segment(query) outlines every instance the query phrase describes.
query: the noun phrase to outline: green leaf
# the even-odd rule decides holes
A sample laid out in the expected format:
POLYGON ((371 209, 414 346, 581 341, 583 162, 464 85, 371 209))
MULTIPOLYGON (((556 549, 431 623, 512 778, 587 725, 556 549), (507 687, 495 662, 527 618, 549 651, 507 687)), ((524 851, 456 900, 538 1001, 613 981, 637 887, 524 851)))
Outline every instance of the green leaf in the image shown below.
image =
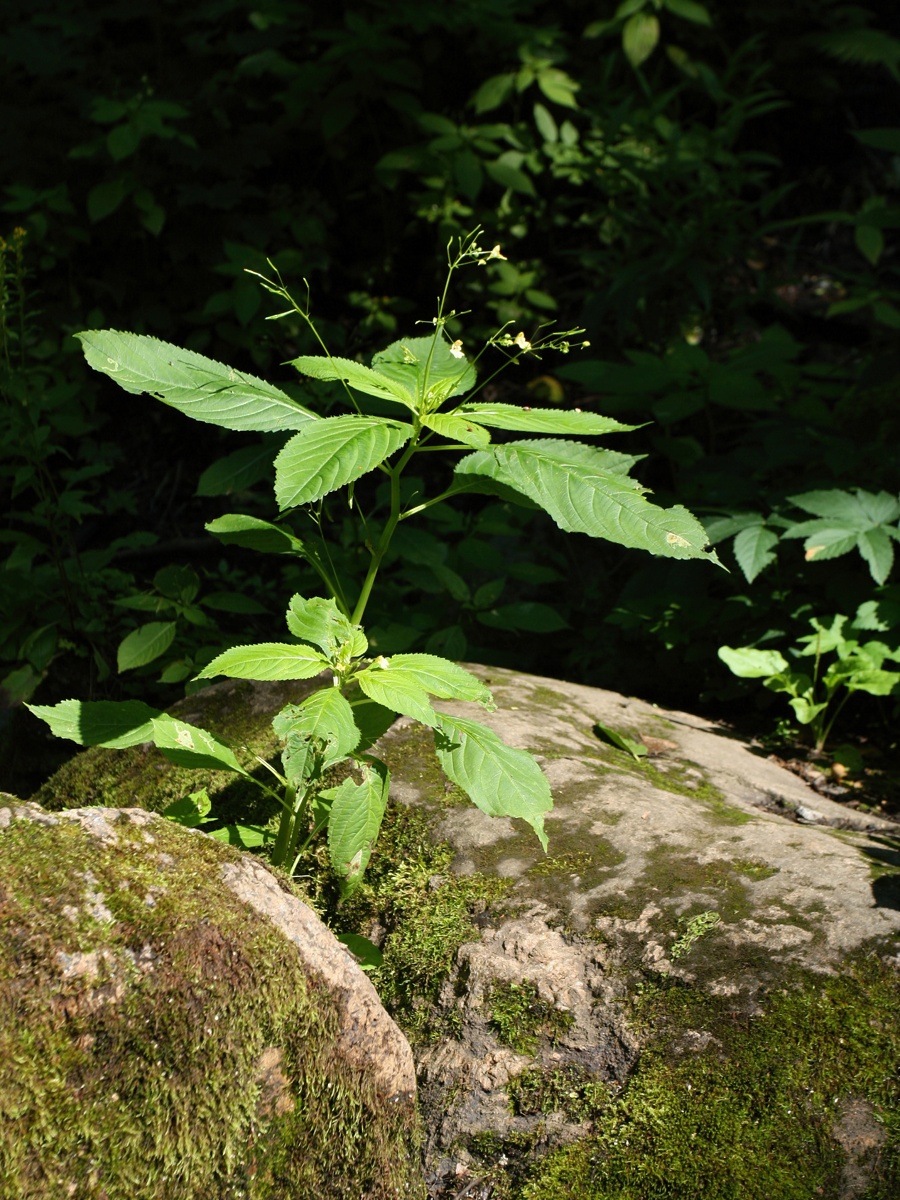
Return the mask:
POLYGON ((366 653, 368 643, 361 626, 352 624, 347 616, 341 613, 333 599, 318 597, 306 599, 296 593, 291 599, 286 616, 287 627, 293 635, 318 647, 334 663, 345 648, 349 657, 358 657, 366 653))
POLYGON ((242 775, 248 775, 235 758, 233 751, 204 730, 165 714, 152 720, 152 740, 167 759, 179 765, 192 768, 206 768, 218 770, 229 770, 242 775))
MULTIPOLYGON (((788 497, 789 502, 814 515, 828 519, 836 525, 844 525, 847 529, 864 530, 874 525, 895 521, 900 517, 900 502, 896 496, 883 491, 877 494, 869 493, 859 489, 854 493, 834 489, 827 491, 814 491, 788 497)), ((783 535, 787 537, 806 536, 790 530, 783 535)))
POLYGON ((892 541, 884 529, 877 527, 859 534, 857 540, 857 545, 861 555, 868 565, 873 579, 879 585, 884 584, 891 572, 894 559, 894 550, 892 541))
POLYGON ((484 166, 486 174, 502 187, 507 188, 514 192, 531 197, 536 196, 535 188, 530 178, 524 171, 508 162, 499 159, 495 161, 485 161, 484 166))
POLYGON ((201 679, 222 675, 230 677, 265 681, 312 678, 329 666, 327 659, 310 647, 276 643, 264 643, 255 645, 236 647, 225 651, 212 660, 195 678, 201 679))
POLYGON ((374 417, 342 416, 323 419, 310 424, 290 440, 275 460, 276 470, 275 494, 280 507, 284 509, 310 503, 366 474, 381 463, 408 441, 413 431, 412 426, 374 417))
POLYGON ((511 72, 491 77, 480 86, 471 100, 477 114, 489 111, 500 106, 512 93, 515 82, 515 76, 511 72))
POLYGON ((408 407, 412 407, 409 396, 405 389, 388 376, 354 361, 340 358, 328 358, 320 356, 302 356, 290 362, 301 374, 321 380, 343 381, 356 390, 382 399, 401 403, 408 407))
POLYGON ((392 670, 386 659, 381 658, 357 676, 355 681, 366 696, 395 713, 403 714, 433 727, 437 724, 437 715, 429 701, 427 692, 418 681, 416 674, 402 669, 392 670))
POLYGON ((695 0, 663 0, 665 8, 684 19, 706 26, 711 26, 712 22, 709 14, 706 8, 695 0))
POLYGON ((91 222, 98 222, 111 214, 119 208, 127 193, 125 182, 123 178, 119 177, 96 185, 89 191, 86 204, 88 216, 91 222))
POLYGON ((362 970, 369 970, 381 966, 383 962, 383 955, 376 945, 366 938, 358 934, 348 933, 339 933, 335 935, 338 941, 345 945, 354 957, 362 970))
POLYGON ((557 610, 550 606, 539 602, 523 601, 499 606, 477 613, 477 620, 483 625, 494 628, 518 630, 539 633, 555 632, 570 626, 557 610))
POLYGON ((126 391, 136 394, 148 393, 197 420, 234 430, 294 430, 318 419, 272 385, 195 353, 147 336, 108 330, 82 332, 75 335, 80 341, 88 364, 96 370, 108 375, 126 391))
POLYGON ((855 230, 855 240, 857 247, 863 255, 873 266, 878 264, 884 249, 884 236, 880 228, 867 224, 858 224, 855 230))
POLYGON ((443 436, 477 449, 487 448, 491 441, 490 433, 475 421, 457 413, 452 414, 434 413, 421 417, 422 424, 443 436))
POLYGON ((819 714, 827 708, 827 702, 816 703, 804 696, 791 698, 788 702, 799 723, 804 725, 811 724, 819 714))
POLYGON ((571 108, 578 108, 575 96, 581 85, 565 72, 552 66, 538 70, 536 81, 539 88, 546 98, 559 105, 571 108))
POLYGON ((619 544, 674 558, 704 558, 717 562, 715 555, 703 552, 709 538, 699 521, 681 506, 664 510, 645 500, 637 483, 607 470, 601 452, 579 443, 541 439, 516 442, 469 455, 456 466, 458 474, 484 474, 523 493, 544 508, 562 529, 608 539, 619 544))
POLYGON ((221 828, 210 831, 208 836, 228 844, 247 850, 255 849, 271 840, 271 833, 265 828, 260 826, 240 824, 232 824, 221 828))
POLYGON ((372 358, 373 368, 392 379, 404 392, 416 409, 421 411, 427 398, 431 403, 436 399, 444 400, 468 392, 476 383, 475 367, 466 360, 455 357, 443 337, 438 334, 431 336, 405 339, 393 343, 372 358))
POLYGON ((259 615, 268 611, 261 603, 242 593, 224 591, 211 593, 202 598, 202 603, 204 607, 219 611, 238 614, 259 615))
POLYGON ((161 815, 176 823, 189 828, 197 827, 207 821, 211 806, 211 801, 205 788, 201 788, 198 792, 192 793, 187 796, 173 802, 162 811, 161 815))
POLYGON ((113 749, 122 749, 152 740, 152 721, 163 714, 140 701, 134 700, 121 702, 66 700, 51 706, 25 705, 32 713, 47 723, 55 736, 68 739, 84 746, 101 746, 113 749))
POLYGON ((863 691, 872 695, 883 696, 890 695, 900 684, 900 673, 875 669, 858 671, 844 681, 848 691, 863 691))
POLYGON ((443 699, 457 699, 478 703, 491 712, 496 708, 490 690, 475 675, 447 659, 427 653, 403 653, 393 655, 388 661, 391 673, 402 671, 412 677, 420 687, 430 694, 443 699))
POLYGON ((130 123, 126 123, 113 127, 106 136, 106 147, 113 161, 120 161, 132 155, 139 146, 141 139, 141 132, 130 123))
POLYGON ((264 443, 254 446, 246 447, 216 460, 200 476, 195 495, 205 497, 231 494, 245 490, 271 477, 273 460, 275 452, 271 444, 264 443))
POLYGON ((328 829, 328 849, 333 868, 341 880, 344 894, 351 893, 360 881, 366 868, 384 816, 389 790, 390 776, 385 764, 373 758, 367 758, 362 766, 363 780, 359 785, 351 778, 344 781, 333 794, 328 829))
POLYGON ((277 735, 286 739, 292 734, 299 734, 320 741, 326 745, 325 756, 326 764, 344 759, 359 745, 361 734, 355 723, 352 707, 337 686, 320 688, 298 705, 288 705, 277 714, 272 723, 273 728, 277 735))
POLYGON ((643 743, 620 734, 611 728, 596 721, 592 729, 598 737, 629 754, 637 761, 647 756, 647 748, 643 743))
POLYGON ((232 544, 266 553, 303 553, 303 543, 288 531, 265 520, 242 514, 226 514, 206 524, 205 528, 225 544, 232 544))
POLYGON ((177 626, 176 622, 151 622, 133 631, 122 640, 117 650, 117 668, 119 673, 148 664, 162 655, 171 645, 174 639, 177 626))
POLYGON ((552 809, 552 799, 548 782, 534 758, 526 752, 508 746, 491 730, 476 722, 441 713, 435 733, 436 750, 445 774, 468 794, 477 807, 489 815, 521 818, 531 826, 546 852, 547 840, 543 826, 544 814, 552 809))
POLYGON ((789 664, 779 652, 774 650, 760 650, 749 647, 732 648, 726 645, 718 648, 718 656, 736 676, 743 678, 759 678, 777 675, 788 670, 789 664))
POLYGON ((654 16, 644 12, 637 12, 626 21, 622 33, 622 42, 624 53, 633 67, 637 68, 651 55, 658 42, 660 34, 659 20, 654 16))
POLYGON ((546 143, 557 143, 559 134, 557 123, 551 114, 543 104, 535 103, 533 110, 535 123, 541 136, 546 143))
POLYGON ((153 581, 154 587, 164 596, 172 600, 187 604, 193 601, 200 589, 200 581, 198 576, 192 568, 175 564, 170 564, 156 572, 153 581))
POLYGON ((514 431, 589 436, 632 431, 641 426, 627 425, 595 413, 549 409, 534 409, 510 404, 466 403, 455 410, 455 415, 472 417, 482 425, 514 431))
POLYGON ((357 747, 357 752, 361 752, 369 748, 383 736, 395 721, 397 715, 395 711, 366 697, 350 701, 355 723, 361 734, 360 741, 357 747))
POLYGON ((900 127, 885 127, 872 129, 852 131, 854 137, 867 147, 886 151, 895 155, 900 155, 900 127))
POLYGON ((778 544, 777 534, 760 524, 756 524, 740 531, 735 538, 733 548, 738 564, 748 583, 752 583, 765 567, 776 561, 776 556, 771 549, 778 544))

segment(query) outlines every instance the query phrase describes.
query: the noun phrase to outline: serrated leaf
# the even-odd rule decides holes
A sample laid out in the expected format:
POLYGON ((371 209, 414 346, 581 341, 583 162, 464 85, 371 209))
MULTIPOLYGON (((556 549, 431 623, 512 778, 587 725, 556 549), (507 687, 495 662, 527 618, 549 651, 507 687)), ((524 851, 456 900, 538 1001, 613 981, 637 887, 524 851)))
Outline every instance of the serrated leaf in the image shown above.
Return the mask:
POLYGON ((302 553, 304 547, 301 541, 288 531, 265 520, 242 514, 226 514, 206 524, 205 528, 225 544, 232 544, 266 553, 302 553))
POLYGON ((354 361, 340 358, 329 358, 318 356, 301 356, 290 362, 301 374, 321 380, 342 381, 352 388, 363 393, 404 405, 409 408, 413 407, 409 396, 405 389, 388 376, 354 361))
POLYGON ((637 762, 648 754, 647 748, 644 744, 619 733, 598 721, 593 726, 594 733, 603 740, 631 755, 637 762))
POLYGON ((280 507, 284 509, 310 503, 368 473, 406 443, 412 434, 412 426, 374 417, 344 416, 322 419, 308 426, 291 438, 275 460, 276 472, 275 495, 280 507))
POLYGON ((256 645, 237 647, 225 651, 212 660, 195 678, 201 679, 223 674, 229 677, 264 681, 312 678, 329 666, 327 659, 317 651, 307 646, 276 643, 263 643, 256 645))
POLYGON ((444 699, 457 699, 478 703, 491 712, 496 708, 490 691, 485 684, 469 671, 445 658, 425 653, 402 653, 391 656, 387 669, 395 675, 399 670, 413 677, 418 685, 431 695, 444 699))
POLYGON ((196 420, 235 430, 269 431, 298 429, 318 419, 273 385, 193 352, 147 336, 107 330, 81 332, 75 335, 81 342, 85 358, 91 367, 109 376, 125 390, 134 394, 148 393, 196 420))
POLYGON ((216 460, 200 476, 195 494, 206 497, 231 494, 242 491, 270 478, 273 472, 274 448, 267 443, 241 449, 216 460))
POLYGON ((442 401, 467 392, 476 384, 475 367, 467 361, 454 356, 443 337, 437 336, 410 338, 395 342, 373 357, 371 366, 381 374, 388 376, 406 395, 417 410, 421 410, 426 399, 430 401, 438 398, 442 401))
POLYGON ((243 775, 248 775, 236 759, 232 750, 219 741, 209 732, 165 714, 152 720, 152 741, 167 759, 181 766, 231 771, 243 775))
POLYGON ((829 529, 824 521, 819 523, 822 527, 809 536, 804 544, 804 556, 806 561, 823 561, 842 556, 856 548, 858 535, 852 533, 848 535, 846 529, 829 529))
POLYGON ((745 513, 732 515, 707 517, 703 521, 710 543, 714 545, 751 526, 764 524, 764 519, 760 513, 745 513))
POLYGON ((549 783, 534 758, 526 752, 508 746, 491 730, 477 722, 441 713, 435 733, 435 748, 445 774, 468 794, 477 807, 489 815, 521 818, 531 826, 546 852, 548 842, 543 827, 544 815, 553 808, 549 783))
POLYGON ((857 544, 861 555, 868 565, 873 579, 876 583, 880 585, 885 583, 892 569, 894 558, 894 550, 892 541, 885 530, 877 527, 857 535, 857 544))
POLYGON ((354 720, 361 735, 357 750, 359 752, 365 751, 387 732, 396 719, 397 712, 365 697, 351 702, 354 720))
POLYGON ((293 635, 318 647, 331 661, 335 661, 344 646, 350 657, 359 657, 365 653, 368 644, 361 626, 352 624, 347 616, 341 613, 333 599, 318 597, 306 599, 296 593, 291 599, 286 615, 287 628, 293 635))
POLYGON ((779 652, 774 650, 760 650, 749 647, 732 648, 726 645, 718 648, 718 656, 734 674, 741 678, 760 678, 777 675, 788 670, 789 664, 779 652))
POLYGON ((119 673, 148 664, 163 654, 171 645, 174 639, 177 626, 176 622, 151 622, 133 631, 122 640, 117 649, 117 668, 119 673))
POLYGON ((606 470, 602 453, 580 443, 546 440, 525 440, 470 454, 457 465, 458 474, 483 474, 523 493, 546 510, 562 530, 580 532, 672 558, 708 558, 718 562, 714 555, 703 552, 709 538, 699 521, 682 506, 664 510, 647 501, 634 481, 606 470))
POLYGON ((633 67, 637 68, 651 55, 658 42, 660 34, 660 26, 657 18, 645 12, 635 12, 624 24, 622 34, 622 42, 624 53, 633 67))
POLYGON ((391 711, 411 717, 433 727, 437 724, 437 715, 429 702, 428 695, 413 673, 399 669, 395 671, 379 666, 380 662, 388 661, 381 659, 357 676, 356 681, 365 695, 391 711))
POLYGON ((778 541, 777 535, 771 530, 760 524, 756 524, 744 529, 736 535, 733 545, 734 553, 739 566, 748 582, 752 583, 765 568, 776 560, 776 554, 772 552, 778 541))
MULTIPOLYGON (((788 497, 789 502, 816 516, 828 519, 833 527, 844 525, 847 530, 865 530, 875 525, 895 521, 900 515, 900 502, 896 496, 883 491, 876 494, 857 489, 855 493, 833 489, 828 491, 815 491, 788 497)), ((785 532, 786 537, 806 536, 792 530, 785 532)))
POLYGON ((361 735, 354 719, 353 711, 349 703, 336 686, 320 688, 298 705, 288 705, 277 714, 273 721, 273 728, 278 735, 286 739, 292 734, 318 740, 325 744, 325 764, 342 760, 358 747, 361 735))
POLYGON ((464 416, 456 414, 433 413, 421 417, 422 424, 443 436, 477 449, 487 448, 491 441, 491 436, 487 429, 476 423, 474 419, 468 419, 464 416))
POLYGON ((137 699, 123 702, 66 700, 51 706, 25 705, 33 714, 46 722, 55 736, 68 739, 84 746, 101 746, 112 749, 122 749, 150 741, 152 736, 152 721, 162 713, 137 699))
POLYGON ((510 404, 471 403, 460 406, 454 413, 463 416, 471 416, 480 424, 496 428, 522 432, 536 432, 587 436, 602 435, 607 433, 632 431, 641 427, 621 423, 611 418, 588 412, 528 408, 510 404))
POLYGON ((368 864, 373 846, 376 841, 388 799, 390 776, 384 764, 374 758, 367 758, 363 766, 363 781, 357 785, 352 778, 344 781, 336 791, 332 800, 328 828, 328 849, 333 868, 341 880, 343 893, 348 894, 358 885, 368 864))

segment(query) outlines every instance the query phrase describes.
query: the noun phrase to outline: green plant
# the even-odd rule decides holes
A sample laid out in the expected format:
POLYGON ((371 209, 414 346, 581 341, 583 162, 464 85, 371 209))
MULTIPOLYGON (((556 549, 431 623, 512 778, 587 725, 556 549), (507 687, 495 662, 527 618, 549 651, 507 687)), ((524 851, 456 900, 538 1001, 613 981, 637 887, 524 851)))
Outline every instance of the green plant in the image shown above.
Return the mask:
MULTIPOLYGON (((330 862, 348 892, 364 873, 385 809, 389 785, 388 769, 367 752, 399 713, 433 728, 435 748, 444 772, 486 813, 524 818, 546 847, 543 820, 552 803, 548 783, 531 755, 507 746, 485 725, 433 708, 432 698, 472 702, 493 710, 491 693, 476 677, 453 662, 426 652, 372 656, 361 624, 383 561, 400 524, 453 496, 480 491, 546 510, 560 527, 680 559, 708 558, 704 528, 685 508, 656 508, 627 473, 635 458, 570 440, 542 436, 494 443, 491 432, 594 436, 632 428, 596 414, 475 401, 476 369, 445 327, 461 315, 447 309, 449 286, 456 270, 503 260, 499 248, 482 250, 475 231, 448 250, 448 271, 430 335, 398 341, 374 356, 371 367, 329 354, 307 309, 296 304, 280 278, 261 278, 263 287, 290 307, 270 319, 299 315, 319 340, 325 355, 297 357, 292 364, 305 377, 340 386, 352 412, 321 418, 270 384, 149 337, 106 331, 79 334, 88 363, 133 393, 148 392, 198 420, 237 430, 296 431, 276 457, 275 496, 282 513, 301 512, 307 525, 300 537, 287 526, 236 513, 212 522, 212 531, 240 544, 295 554, 311 567, 328 596, 292 596, 285 619, 293 641, 236 647, 217 655, 196 676, 270 680, 310 679, 326 671, 331 678, 299 704, 288 704, 272 723, 284 744, 280 770, 265 764, 277 787, 257 781, 281 809, 277 834, 247 827, 236 836, 268 842, 273 863, 291 867, 314 837, 327 827, 330 862), (363 525, 368 559, 362 579, 350 576, 325 535, 333 516, 325 498, 342 490, 349 515, 363 525), (465 453, 436 495, 410 494, 402 487, 403 473, 416 453, 465 453), (375 470, 389 483, 385 509, 358 482, 375 470), (337 767, 346 777, 334 783, 337 767)), ((248 774, 230 749, 205 732, 138 702, 117 704, 70 701, 31 708, 55 733, 86 745, 121 747, 149 740, 176 763, 248 774)), ((502 327, 475 358, 495 349, 507 363, 549 348, 566 352, 579 331, 512 334, 502 327)))
POLYGON ((900 684, 900 672, 886 669, 883 664, 888 661, 900 662, 900 651, 879 640, 860 641, 856 635, 873 626, 866 620, 872 606, 863 606, 851 624, 845 615, 835 616, 828 627, 814 617, 810 622, 815 632, 798 639, 801 648, 791 651, 794 658, 814 658, 812 672, 793 670, 787 659, 777 650, 722 646, 718 652, 719 657, 739 678, 762 678, 765 688, 790 696, 789 703, 798 722, 810 728, 817 752, 824 748, 836 720, 853 692, 865 692, 877 696, 889 696, 900 684), (823 657, 835 655, 823 673, 823 657))

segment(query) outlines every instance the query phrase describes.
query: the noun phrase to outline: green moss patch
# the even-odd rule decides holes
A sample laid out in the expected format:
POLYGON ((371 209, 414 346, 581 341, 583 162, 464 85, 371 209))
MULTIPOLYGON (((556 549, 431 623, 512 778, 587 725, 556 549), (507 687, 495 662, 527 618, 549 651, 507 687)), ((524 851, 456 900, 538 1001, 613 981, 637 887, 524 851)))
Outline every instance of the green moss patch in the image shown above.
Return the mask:
POLYGON ((0 834, 3 863, 0 900, 0 1195, 31 1200, 52 1200, 66 1196, 105 1196, 110 1200, 286 1200, 290 1198, 417 1195, 413 1114, 381 1102, 363 1077, 336 1054, 337 1019, 332 1003, 281 934, 218 883, 220 865, 237 857, 228 847, 160 822, 151 833, 122 821, 115 826, 117 841, 104 846, 73 821, 51 825, 17 821, 0 834))
POLYGON ((540 998, 537 987, 529 981, 515 983, 503 981, 493 986, 487 998, 490 1015, 490 1024, 501 1043, 522 1054, 533 1054, 540 1040, 546 1040, 554 1046, 571 1028, 575 1021, 570 1013, 561 1010, 540 998))

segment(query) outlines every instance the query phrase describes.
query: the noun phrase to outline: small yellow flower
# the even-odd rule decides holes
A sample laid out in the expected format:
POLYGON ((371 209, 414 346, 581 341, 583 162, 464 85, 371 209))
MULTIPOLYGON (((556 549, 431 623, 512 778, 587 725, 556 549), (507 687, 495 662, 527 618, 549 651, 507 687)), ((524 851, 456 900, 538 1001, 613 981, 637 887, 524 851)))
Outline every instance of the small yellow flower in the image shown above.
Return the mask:
POLYGON ((531 349, 531 343, 525 337, 524 332, 520 331, 514 339, 514 344, 522 350, 526 352, 531 349))
POLYGON ((506 256, 501 253, 500 244, 496 244, 492 249, 488 255, 488 260, 499 259, 507 262, 506 256))
POLYGON ((462 359, 466 356, 465 355, 462 349, 462 340, 460 339, 454 341, 450 347, 450 352, 455 358, 462 359))

